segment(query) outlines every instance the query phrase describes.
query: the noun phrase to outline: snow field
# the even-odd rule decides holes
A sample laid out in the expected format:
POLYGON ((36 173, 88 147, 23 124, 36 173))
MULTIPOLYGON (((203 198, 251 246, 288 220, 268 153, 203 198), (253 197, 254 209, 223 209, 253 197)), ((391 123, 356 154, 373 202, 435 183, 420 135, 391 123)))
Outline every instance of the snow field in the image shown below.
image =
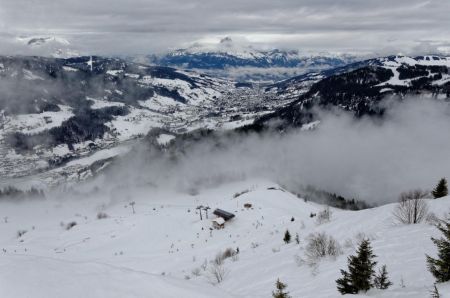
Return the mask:
MULTIPOLYGON (((1 203, 0 245, 5 251, 0 254, 0 297, 135 297, 270 297, 277 277, 288 284, 288 290, 293 297, 341 297, 336 288, 335 280, 340 276, 339 269, 345 269, 347 255, 353 254, 359 238, 370 237, 379 266, 386 264, 393 286, 386 291, 372 290, 360 297, 427 297, 433 283, 432 275, 426 270, 425 253, 433 255, 436 250, 429 238, 440 234, 431 224, 401 225, 395 223, 392 216, 393 204, 362 211, 345 211, 332 209, 331 221, 319 225, 309 214, 321 212, 325 206, 302 200, 269 181, 254 180, 227 184, 192 195, 152 188, 130 189, 117 188, 108 195, 93 195, 71 198, 62 194, 56 199, 19 204, 1 203), (334 237, 341 245, 343 254, 335 258, 323 259, 314 267, 296 262, 299 258, 304 259, 308 235, 317 232, 324 232, 334 237), (238 248, 240 252, 237 260, 225 259, 224 266, 226 274, 222 284, 214 283, 209 273, 210 262, 221 250, 238 248), (216 207, 235 213, 236 217, 226 224, 224 229, 210 231, 212 212, 216 207), (209 218, 201 220, 195 209, 199 204, 210 205, 209 218), (299 233, 300 245, 293 241, 287 245, 281 240, 287 228, 293 237, 299 233), (96 219, 99 210, 109 215, 104 219, 96 219), (67 224, 74 221, 78 224, 66 231, 67 224), (128 203, 135 201, 135 215, 128 203), (254 206, 249 210, 242 206, 249 202, 254 206), (18 230, 28 230, 18 239, 18 230), (202 269, 206 259, 207 269, 202 269), (235 198, 235 194, 245 192, 235 198), (3 217, 8 217, 6 224, 3 217)), ((443 216, 450 211, 450 197, 429 201, 430 210, 438 216, 443 216)), ((449 284, 437 285, 442 293, 450 289, 449 284)))

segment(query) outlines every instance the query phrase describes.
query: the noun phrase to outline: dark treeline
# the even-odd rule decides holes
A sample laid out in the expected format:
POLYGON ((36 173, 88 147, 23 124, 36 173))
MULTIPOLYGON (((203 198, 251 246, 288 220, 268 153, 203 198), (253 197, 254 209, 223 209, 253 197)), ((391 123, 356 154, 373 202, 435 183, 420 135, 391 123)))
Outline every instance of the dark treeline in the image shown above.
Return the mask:
POLYGON ((60 127, 55 127, 40 133, 31 135, 18 132, 8 135, 6 139, 10 146, 20 151, 25 151, 32 150, 34 146, 41 145, 52 147, 61 144, 66 144, 72 149, 73 144, 89 140, 93 141, 97 138, 102 138, 104 134, 111 129, 104 123, 111 121, 116 116, 122 116, 128 113, 127 107, 117 107, 113 106, 100 109, 85 109, 76 113, 76 115, 63 122, 60 127))
POLYGON ((28 198, 45 198, 45 195, 43 190, 42 189, 38 189, 33 187, 27 190, 22 190, 17 188, 13 186, 7 186, 7 187, 0 189, 0 199, 3 200, 20 200, 28 198))
POLYGON ((295 192, 297 196, 308 200, 327 205, 333 207, 341 209, 350 210, 359 210, 366 209, 374 207, 366 202, 365 201, 353 198, 349 199, 342 196, 338 194, 329 192, 322 190, 310 185, 308 185, 301 190, 301 192, 295 192))

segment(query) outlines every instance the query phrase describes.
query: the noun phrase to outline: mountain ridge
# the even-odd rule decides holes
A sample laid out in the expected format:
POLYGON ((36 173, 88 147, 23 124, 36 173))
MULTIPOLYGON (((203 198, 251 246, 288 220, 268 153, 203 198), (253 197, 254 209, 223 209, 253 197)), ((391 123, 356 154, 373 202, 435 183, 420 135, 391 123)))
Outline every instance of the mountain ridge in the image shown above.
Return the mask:
POLYGON ((238 84, 229 80, 214 78, 204 74, 159 66, 151 66, 134 63, 122 59, 89 56, 65 59, 34 57, 0 57, 0 83, 4 92, 0 104, 0 153, 4 178, 24 177, 33 174, 51 181, 62 181, 66 179, 84 179, 93 175, 91 164, 96 161, 95 170, 104 168, 100 160, 110 163, 110 159, 127 151, 118 148, 146 135, 153 129, 161 129, 151 137, 155 143, 165 143, 178 136, 198 129, 215 130, 259 131, 267 128, 283 130, 299 127, 312 130, 320 120, 314 111, 315 107, 325 108, 333 107, 351 112, 357 117, 368 115, 382 115, 384 110, 378 105, 385 96, 395 96, 403 98, 409 94, 420 94, 425 97, 448 100, 450 91, 449 57, 427 56, 410 57, 396 56, 365 60, 334 69, 311 73, 269 85, 238 84))
POLYGON ((229 38, 223 38, 219 44, 208 45, 198 44, 182 49, 176 49, 169 52, 157 55, 149 55, 145 58, 151 64, 202 71, 212 75, 216 73, 220 76, 242 81, 275 81, 287 78, 299 74, 342 66, 361 59, 358 55, 346 54, 318 53, 303 53, 298 50, 288 49, 289 50, 277 49, 257 49, 251 46, 239 45, 235 43, 229 38))

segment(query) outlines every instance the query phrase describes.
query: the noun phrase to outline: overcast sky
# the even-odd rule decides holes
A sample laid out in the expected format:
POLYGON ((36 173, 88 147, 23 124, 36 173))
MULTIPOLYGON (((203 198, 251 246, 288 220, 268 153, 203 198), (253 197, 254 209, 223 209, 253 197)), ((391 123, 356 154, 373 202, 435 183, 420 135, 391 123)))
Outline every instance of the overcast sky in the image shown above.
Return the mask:
POLYGON ((410 53, 450 52, 450 0, 226 0, 20 0, 0 0, 0 54, 20 53, 24 45, 14 38, 21 36, 55 36, 67 39, 73 48, 83 53, 102 54, 141 54, 164 51, 169 48, 185 47, 194 42, 215 42, 228 35, 235 41, 252 44, 258 47, 272 47, 291 48, 308 51, 353 52, 370 52, 382 54, 410 53))

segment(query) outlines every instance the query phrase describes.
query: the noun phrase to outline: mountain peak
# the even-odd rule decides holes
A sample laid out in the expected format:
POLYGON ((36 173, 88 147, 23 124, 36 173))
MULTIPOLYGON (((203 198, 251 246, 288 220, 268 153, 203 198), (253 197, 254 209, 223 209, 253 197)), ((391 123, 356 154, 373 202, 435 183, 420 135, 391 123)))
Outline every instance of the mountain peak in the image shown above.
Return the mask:
POLYGON ((24 36, 20 37, 17 37, 16 40, 30 46, 40 46, 51 43, 62 45, 66 45, 64 46, 70 45, 70 43, 67 39, 59 37, 53 36, 24 36))
POLYGON ((226 37, 221 39, 220 42, 221 45, 231 46, 233 44, 233 40, 229 37, 228 36, 226 37))
POLYGON ((76 51, 74 51, 70 42, 65 38, 57 36, 20 36, 15 38, 15 43, 23 46, 22 47, 21 51, 27 54, 55 57, 58 58, 65 58, 79 56, 80 54, 76 51))

